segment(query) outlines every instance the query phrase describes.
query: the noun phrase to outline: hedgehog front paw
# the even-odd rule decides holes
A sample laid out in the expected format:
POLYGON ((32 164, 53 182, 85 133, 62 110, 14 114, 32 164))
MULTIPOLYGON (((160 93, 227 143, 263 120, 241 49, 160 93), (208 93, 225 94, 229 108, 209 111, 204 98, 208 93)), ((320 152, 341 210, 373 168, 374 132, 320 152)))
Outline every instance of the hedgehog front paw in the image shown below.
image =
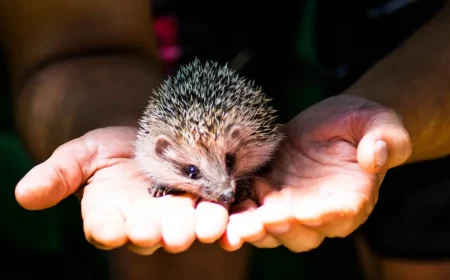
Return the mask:
POLYGON ((153 197, 157 198, 165 196, 171 194, 181 194, 184 192, 173 189, 172 189, 167 186, 158 184, 156 184, 149 188, 148 187, 148 191, 153 197))
POLYGON ((154 197, 157 198, 167 195, 169 190, 167 186, 162 185, 158 184, 156 184, 149 188, 148 189, 149 193, 154 197))

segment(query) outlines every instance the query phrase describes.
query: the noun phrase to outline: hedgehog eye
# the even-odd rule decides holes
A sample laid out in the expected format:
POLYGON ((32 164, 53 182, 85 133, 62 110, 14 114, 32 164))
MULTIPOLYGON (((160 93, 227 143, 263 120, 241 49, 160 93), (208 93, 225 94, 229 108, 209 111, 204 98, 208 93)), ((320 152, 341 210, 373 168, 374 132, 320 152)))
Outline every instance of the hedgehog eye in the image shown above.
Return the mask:
POLYGON ((191 179, 195 180, 200 178, 200 173, 199 168, 193 165, 188 165, 185 169, 184 171, 187 176, 191 179))
POLYGON ((231 172, 235 164, 235 156, 233 154, 229 153, 227 153, 225 157, 225 161, 228 172, 228 173, 232 173, 231 172))

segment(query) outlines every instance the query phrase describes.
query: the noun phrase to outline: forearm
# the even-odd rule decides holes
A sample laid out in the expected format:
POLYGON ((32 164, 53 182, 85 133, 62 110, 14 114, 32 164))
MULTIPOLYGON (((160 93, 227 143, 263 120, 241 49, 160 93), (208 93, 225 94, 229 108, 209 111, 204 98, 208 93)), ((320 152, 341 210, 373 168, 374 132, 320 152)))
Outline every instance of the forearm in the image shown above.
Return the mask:
POLYGON ((413 151, 409 162, 431 159, 450 155, 450 38, 447 34, 450 29, 450 11, 448 3, 436 17, 417 32, 401 46, 373 67, 360 79, 344 93, 363 97, 390 107, 400 114, 409 133, 413 144, 413 151))
POLYGON ((82 56, 56 62, 49 65, 28 78, 16 97, 15 115, 19 131, 29 152, 35 160, 40 161, 45 159, 60 145, 91 130, 102 127, 120 125, 137 126, 137 121, 144 109, 153 90, 158 84, 161 78, 159 70, 155 63, 150 63, 139 57, 128 54, 106 54, 101 56, 82 56))
POLYGON ((151 5, 149 0, 84 0, 64 2, 52 0, 38 1, 16 0, 14 1, 0 1, 0 41, 7 58, 12 87, 12 92, 18 129, 29 152, 36 160, 41 161, 47 158, 57 146, 90 130, 101 127, 115 125, 135 125, 140 114, 144 108, 153 89, 159 83, 160 75, 156 44, 151 23, 151 5))

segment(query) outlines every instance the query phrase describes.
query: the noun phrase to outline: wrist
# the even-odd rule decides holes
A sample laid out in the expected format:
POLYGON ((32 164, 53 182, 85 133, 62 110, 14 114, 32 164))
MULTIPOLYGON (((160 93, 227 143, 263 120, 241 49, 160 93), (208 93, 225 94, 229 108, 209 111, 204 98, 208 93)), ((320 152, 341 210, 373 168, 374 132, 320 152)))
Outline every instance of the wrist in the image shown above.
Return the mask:
POLYGON ((108 126, 137 126, 137 122, 143 111, 154 88, 160 83, 161 73, 155 63, 149 63, 135 56, 118 54, 119 55, 109 55, 73 58, 52 63, 29 77, 15 99, 15 114, 19 131, 31 155, 39 161, 47 158, 58 146, 91 130, 108 126))

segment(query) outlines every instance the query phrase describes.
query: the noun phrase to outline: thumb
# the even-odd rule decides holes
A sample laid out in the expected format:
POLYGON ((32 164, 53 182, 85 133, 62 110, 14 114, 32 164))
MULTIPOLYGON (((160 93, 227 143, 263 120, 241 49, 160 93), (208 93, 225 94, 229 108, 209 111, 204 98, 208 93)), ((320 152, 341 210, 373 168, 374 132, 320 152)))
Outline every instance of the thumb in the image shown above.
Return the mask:
POLYGON ((15 190, 15 195, 18 202, 21 206, 29 210, 39 210, 53 206, 76 191, 95 171, 96 148, 90 149, 85 141, 81 138, 77 138, 60 146, 51 156, 49 159, 31 169, 18 183, 15 190))
POLYGON ((357 159, 360 166, 363 170, 372 173, 382 172, 402 164, 411 156, 412 148, 410 137, 401 120, 395 113, 390 111, 378 114, 365 122, 368 124, 363 132, 361 141, 359 142, 357 150, 357 159))
POLYGON ((48 160, 30 170, 16 186, 15 195, 18 202, 21 206, 29 210, 37 210, 47 208, 55 205, 65 198, 72 194, 85 184, 92 175, 98 170, 109 166, 113 164, 115 159, 124 158, 131 158, 133 154, 133 143, 136 133, 135 127, 108 127, 94 130, 87 133, 83 136, 75 139, 60 146, 51 156, 48 160))

